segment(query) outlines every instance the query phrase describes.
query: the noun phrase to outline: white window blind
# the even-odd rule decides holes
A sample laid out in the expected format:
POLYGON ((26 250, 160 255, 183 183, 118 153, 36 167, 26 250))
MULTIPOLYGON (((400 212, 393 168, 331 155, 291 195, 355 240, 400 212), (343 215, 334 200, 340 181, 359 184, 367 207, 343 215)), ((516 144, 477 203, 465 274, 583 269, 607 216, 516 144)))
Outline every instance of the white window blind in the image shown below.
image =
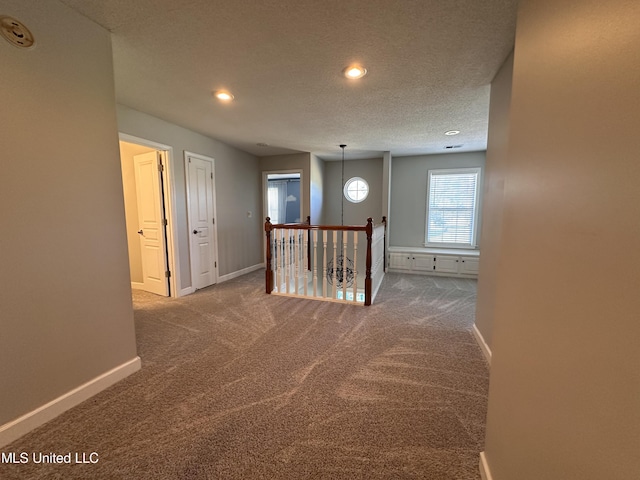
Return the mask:
POLYGON ((469 247, 475 246, 476 224, 479 188, 478 184, 480 173, 480 168, 467 168, 463 169, 430 170, 428 185, 426 244, 431 245, 469 247))

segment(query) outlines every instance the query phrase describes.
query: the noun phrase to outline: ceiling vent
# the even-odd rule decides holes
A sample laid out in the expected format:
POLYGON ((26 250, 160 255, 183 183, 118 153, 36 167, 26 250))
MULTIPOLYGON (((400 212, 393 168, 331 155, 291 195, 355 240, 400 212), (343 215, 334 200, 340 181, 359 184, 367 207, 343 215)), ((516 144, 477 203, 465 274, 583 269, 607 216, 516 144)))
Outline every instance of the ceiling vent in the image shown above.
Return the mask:
POLYGON ((19 21, 9 16, 0 16, 0 32, 5 39, 15 46, 22 48, 28 48, 33 46, 35 42, 33 35, 27 27, 19 21))
POLYGON ((451 145, 443 147, 446 149, 457 149, 462 147, 463 145, 461 144, 459 145, 451 145))

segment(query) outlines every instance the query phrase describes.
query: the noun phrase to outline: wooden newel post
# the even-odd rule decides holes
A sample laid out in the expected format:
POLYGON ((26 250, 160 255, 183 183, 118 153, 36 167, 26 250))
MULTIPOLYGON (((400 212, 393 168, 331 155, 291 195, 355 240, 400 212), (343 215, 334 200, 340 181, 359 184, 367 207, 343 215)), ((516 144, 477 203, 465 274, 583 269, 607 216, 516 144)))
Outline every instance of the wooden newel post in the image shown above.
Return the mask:
POLYGON ((371 276, 372 270, 372 240, 373 226, 372 219, 370 216, 367 220, 366 231, 367 244, 366 257, 366 266, 365 289, 365 299, 364 306, 371 306, 372 286, 372 280, 371 276))
POLYGON ((271 233, 273 228, 270 221, 270 217, 266 217, 265 225, 264 225, 266 237, 266 262, 265 283, 266 293, 269 294, 273 291, 273 273, 272 269, 271 246, 271 233))

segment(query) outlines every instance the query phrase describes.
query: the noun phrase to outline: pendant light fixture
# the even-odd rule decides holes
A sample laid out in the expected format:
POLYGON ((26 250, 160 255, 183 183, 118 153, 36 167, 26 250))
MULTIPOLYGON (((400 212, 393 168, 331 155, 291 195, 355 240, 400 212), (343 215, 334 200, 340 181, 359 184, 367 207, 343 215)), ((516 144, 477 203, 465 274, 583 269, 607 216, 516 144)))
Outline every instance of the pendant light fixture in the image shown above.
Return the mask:
MULTIPOLYGON (((341 174, 341 181, 342 189, 344 189, 345 182, 344 179, 344 170, 345 152, 346 144, 341 144, 339 145, 342 150, 341 174)), ((344 226, 344 194, 340 197, 342 198, 341 207, 341 226, 344 226)))
MULTIPOLYGON (((336 287, 340 289, 345 281, 347 287, 353 286, 355 267, 353 261, 345 255, 341 253, 337 258, 330 260, 327 264, 327 279, 329 284, 333 284, 334 269, 335 269, 336 287)), ((339 144, 342 150, 341 173, 341 183, 342 187, 339 192, 342 192, 344 188, 345 152, 346 144, 339 144)), ((344 195, 341 195, 341 226, 344 226, 344 195)), ((342 242, 344 231, 340 230, 340 239, 337 246, 342 250, 342 242)))

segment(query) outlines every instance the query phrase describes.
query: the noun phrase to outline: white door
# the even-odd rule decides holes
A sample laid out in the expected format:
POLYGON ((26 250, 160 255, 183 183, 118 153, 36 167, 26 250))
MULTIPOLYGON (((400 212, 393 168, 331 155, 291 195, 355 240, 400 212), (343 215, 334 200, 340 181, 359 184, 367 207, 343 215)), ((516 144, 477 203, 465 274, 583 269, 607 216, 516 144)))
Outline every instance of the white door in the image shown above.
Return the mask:
POLYGON ((217 282, 217 254, 215 229, 213 160, 201 158, 187 154, 188 198, 189 228, 192 280, 193 286, 197 289, 205 288, 217 282))
POLYGON ((140 237, 143 278, 143 289, 152 293, 168 296, 168 273, 166 251, 165 223, 160 175, 161 164, 158 151, 134 156, 137 204, 138 209, 139 229, 138 233, 140 237))

